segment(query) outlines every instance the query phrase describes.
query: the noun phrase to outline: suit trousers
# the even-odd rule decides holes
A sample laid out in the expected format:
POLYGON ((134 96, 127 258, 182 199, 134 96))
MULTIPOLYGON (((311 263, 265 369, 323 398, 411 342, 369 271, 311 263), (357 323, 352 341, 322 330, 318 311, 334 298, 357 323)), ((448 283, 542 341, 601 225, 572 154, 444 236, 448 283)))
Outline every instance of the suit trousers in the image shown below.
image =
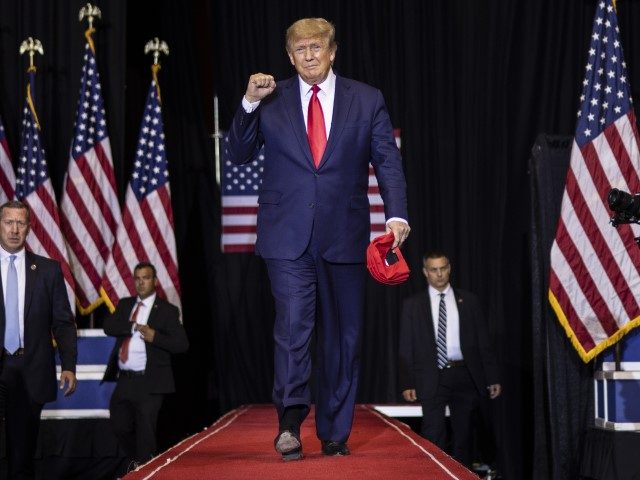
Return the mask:
POLYGON ((473 414, 479 403, 480 397, 468 369, 464 366, 445 368, 439 371, 439 380, 436 394, 430 398, 421 399, 423 415, 421 435, 442 449, 447 449, 447 439, 445 407, 449 405, 452 438, 451 439, 451 452, 453 457, 465 466, 470 467, 472 462, 473 422, 473 414))
POLYGON ((34 401, 30 396, 25 386, 25 376, 29 373, 25 371, 24 356, 11 356, 5 355, 2 362, 2 371, 0 375, 0 402, 6 425, 6 441, 8 468, 8 478, 12 480, 34 479, 34 465, 33 460, 36 448, 40 421, 40 415, 43 405, 34 401))
POLYGON ((265 259, 268 270, 276 308, 276 317, 274 327, 274 384, 272 398, 278 412, 282 430, 283 415, 285 408, 293 406, 304 406, 303 414, 298 417, 300 422, 306 417, 311 399, 309 384, 312 369, 310 344, 314 327, 316 335, 316 354, 315 363, 317 375, 316 402, 316 426, 318 439, 346 442, 351 430, 358 381, 360 340, 364 310, 365 281, 366 277, 364 263, 346 264, 328 262, 315 250, 313 233, 310 245, 302 256, 295 260, 265 259))
POLYGON ((129 459, 144 464, 156 454, 156 430, 158 414, 163 400, 163 394, 148 393, 143 384, 143 376, 125 377, 120 376, 110 402, 110 422, 122 448, 129 459))

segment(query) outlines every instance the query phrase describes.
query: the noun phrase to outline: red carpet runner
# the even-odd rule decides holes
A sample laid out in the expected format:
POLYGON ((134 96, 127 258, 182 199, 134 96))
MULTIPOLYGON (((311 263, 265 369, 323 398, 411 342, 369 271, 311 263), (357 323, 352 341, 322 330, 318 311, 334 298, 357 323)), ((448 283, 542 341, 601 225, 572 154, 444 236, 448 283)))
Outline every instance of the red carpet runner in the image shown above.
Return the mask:
POLYGON ((207 429, 181 442, 125 477, 124 480, 181 480, 232 479, 287 480, 340 479, 345 480, 378 479, 478 480, 475 475, 403 424, 379 413, 369 406, 360 405, 356 408, 354 424, 348 444, 352 455, 343 457, 327 457, 321 454, 320 441, 316 438, 312 411, 303 425, 301 435, 305 459, 298 461, 284 463, 273 447, 277 421, 274 407, 265 405, 252 405, 238 408, 228 413, 207 429))

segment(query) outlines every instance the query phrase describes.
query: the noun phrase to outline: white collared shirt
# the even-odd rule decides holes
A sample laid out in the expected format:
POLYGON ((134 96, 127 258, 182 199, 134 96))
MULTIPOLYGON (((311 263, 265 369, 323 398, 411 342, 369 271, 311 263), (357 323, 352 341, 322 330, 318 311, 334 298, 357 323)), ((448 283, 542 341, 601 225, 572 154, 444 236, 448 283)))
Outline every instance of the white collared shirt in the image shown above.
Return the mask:
POLYGON ((447 313, 447 356, 448 360, 463 360, 460 343, 459 314, 456 301, 452 287, 448 284, 445 290, 441 292, 429 285, 428 290, 435 338, 437 338, 439 315, 440 294, 445 293, 445 302, 447 313))
MULTIPOLYGON (((335 95, 336 74, 330 69, 328 76, 322 83, 318 84, 319 89, 318 98, 322 107, 327 138, 329 137, 332 120, 335 95)), ((304 124, 308 125, 308 109, 310 100, 312 96, 312 85, 308 84, 298 77, 303 116, 304 116, 304 124)))
MULTIPOLYGON (((134 330, 134 325, 132 325, 132 336, 129 345, 127 362, 118 361, 118 365, 121 370, 126 370, 141 371, 146 369, 146 362, 147 358, 145 342, 140 332, 134 330)), ((156 292, 143 300, 136 296, 136 301, 128 317, 131 319, 138 303, 142 302, 136 318, 137 325, 147 325, 150 313, 155 301, 156 292)))
POLYGON ((6 306, 6 290, 8 269, 10 261, 9 257, 12 255, 16 256, 14 264, 16 268, 18 283, 18 307, 20 330, 20 348, 24 348, 24 310, 25 296, 26 274, 25 261, 26 263, 25 249, 23 248, 18 252, 12 254, 0 247, 0 271, 2 280, 3 292, 3 298, 6 306))

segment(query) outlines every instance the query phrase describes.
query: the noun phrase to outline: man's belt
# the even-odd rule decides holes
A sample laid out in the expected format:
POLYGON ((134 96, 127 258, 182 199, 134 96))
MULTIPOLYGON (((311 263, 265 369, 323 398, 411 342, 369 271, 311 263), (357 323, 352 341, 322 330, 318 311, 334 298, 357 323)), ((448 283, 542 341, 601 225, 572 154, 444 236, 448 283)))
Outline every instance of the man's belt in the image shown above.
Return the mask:
POLYGON ((449 368, 460 367, 465 366, 465 361, 463 360, 449 360, 445 366, 443 367, 445 368, 449 368))
POLYGON ((12 357, 25 355, 24 354, 24 348, 18 348, 14 353, 10 353, 8 350, 4 349, 3 352, 4 356, 8 356, 12 357))
POLYGON ((144 375, 145 374, 145 370, 138 371, 130 370, 120 370, 119 372, 119 376, 122 377, 129 378, 140 377, 144 375))

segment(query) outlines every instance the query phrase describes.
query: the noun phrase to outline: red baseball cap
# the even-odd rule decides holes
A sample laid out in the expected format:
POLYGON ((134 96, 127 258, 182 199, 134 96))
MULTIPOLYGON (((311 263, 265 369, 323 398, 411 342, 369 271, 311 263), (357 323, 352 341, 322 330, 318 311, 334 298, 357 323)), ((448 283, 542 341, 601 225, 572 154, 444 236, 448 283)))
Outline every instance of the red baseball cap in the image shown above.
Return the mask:
POLYGON ((409 276, 410 270, 399 248, 392 251, 391 247, 394 241, 394 234, 391 232, 373 239, 367 248, 367 267, 372 277, 379 282, 388 285, 394 285, 399 284, 407 280, 409 276))

